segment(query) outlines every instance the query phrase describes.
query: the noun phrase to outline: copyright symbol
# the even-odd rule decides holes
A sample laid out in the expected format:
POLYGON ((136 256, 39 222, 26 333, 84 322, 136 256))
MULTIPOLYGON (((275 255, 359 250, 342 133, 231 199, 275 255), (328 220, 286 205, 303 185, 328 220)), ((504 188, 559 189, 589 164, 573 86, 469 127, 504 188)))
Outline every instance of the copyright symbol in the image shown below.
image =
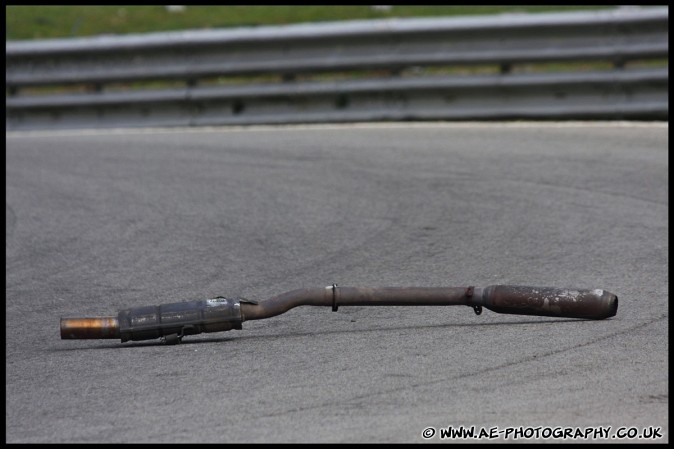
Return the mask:
POLYGON ((429 439, 433 437, 434 436, 436 432, 435 428, 431 427, 427 427, 429 428, 424 429, 422 433, 422 437, 425 439, 429 439))

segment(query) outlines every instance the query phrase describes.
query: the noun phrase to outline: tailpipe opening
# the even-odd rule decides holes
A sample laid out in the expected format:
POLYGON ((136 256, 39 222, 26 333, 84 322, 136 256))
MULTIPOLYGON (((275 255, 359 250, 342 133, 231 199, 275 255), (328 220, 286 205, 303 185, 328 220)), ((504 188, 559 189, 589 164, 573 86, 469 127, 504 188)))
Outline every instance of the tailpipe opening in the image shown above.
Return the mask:
POLYGON ((105 317, 81 318, 61 318, 60 325, 60 329, 61 339, 107 339, 120 338, 119 325, 118 318, 111 316, 105 317))

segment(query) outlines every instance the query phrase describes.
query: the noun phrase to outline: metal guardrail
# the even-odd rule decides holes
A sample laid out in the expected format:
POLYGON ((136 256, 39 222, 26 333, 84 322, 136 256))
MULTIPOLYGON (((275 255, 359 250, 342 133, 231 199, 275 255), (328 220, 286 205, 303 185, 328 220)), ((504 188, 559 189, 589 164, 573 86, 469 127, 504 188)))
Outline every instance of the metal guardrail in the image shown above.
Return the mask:
POLYGON ((6 43, 6 129, 161 126, 387 120, 537 119, 590 118, 625 119, 668 119, 668 68, 626 69, 630 61, 668 58, 668 7, 549 14, 509 14, 458 18, 398 19, 310 24, 209 31, 194 31, 122 36, 15 42, 6 43), (572 71, 524 73, 514 69, 523 63, 610 62, 611 69, 577 72, 572 71), (500 69, 488 75, 418 75, 430 66, 449 67, 492 65, 500 69), (42 86, 70 87, 87 86, 86 93, 36 94, 42 86), (178 81, 186 85, 181 88, 133 88, 151 81, 178 81), (234 76, 236 82, 212 83, 214 77, 225 80, 234 76), (323 78, 334 75, 329 81, 306 80, 302 78, 323 78), (128 85, 126 90, 118 89, 120 82, 128 85), (357 70, 357 77, 343 75, 357 70))

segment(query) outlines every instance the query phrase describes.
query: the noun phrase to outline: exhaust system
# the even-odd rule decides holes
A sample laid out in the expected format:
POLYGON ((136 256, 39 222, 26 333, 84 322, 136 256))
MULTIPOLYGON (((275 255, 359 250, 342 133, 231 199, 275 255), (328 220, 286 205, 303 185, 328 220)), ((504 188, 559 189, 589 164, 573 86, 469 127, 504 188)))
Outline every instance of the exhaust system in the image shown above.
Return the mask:
POLYGON ((587 290, 498 285, 483 288, 469 287, 388 287, 376 288, 340 287, 334 284, 324 288, 308 288, 289 291, 263 301, 256 301, 238 297, 226 298, 220 296, 212 299, 133 308, 121 310, 117 316, 109 316, 86 318, 60 318, 61 339, 121 339, 121 342, 146 340, 159 338, 166 343, 172 344, 179 343, 184 336, 241 329, 244 321, 269 318, 282 314, 295 307, 305 305, 330 307, 336 312, 339 306, 443 306, 462 305, 472 307, 476 314, 481 314, 483 307, 497 313, 590 319, 604 319, 617 315, 618 299, 616 295, 601 289, 587 290))

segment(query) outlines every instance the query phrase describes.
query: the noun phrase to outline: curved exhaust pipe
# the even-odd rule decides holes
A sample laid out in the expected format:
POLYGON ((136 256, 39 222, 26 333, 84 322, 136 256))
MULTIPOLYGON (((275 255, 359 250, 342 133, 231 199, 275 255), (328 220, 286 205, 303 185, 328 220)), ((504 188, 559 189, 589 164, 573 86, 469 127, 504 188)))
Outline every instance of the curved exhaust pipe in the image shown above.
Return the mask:
POLYGON ((244 321, 269 318, 282 314, 295 307, 306 305, 331 307, 334 312, 341 306, 447 306, 458 305, 471 306, 479 316, 483 307, 497 313, 542 316, 593 319, 604 319, 617 315, 618 299, 616 295, 601 289, 589 290, 497 285, 484 288, 466 287, 340 287, 334 284, 324 288, 308 288, 289 291, 263 301, 235 298, 216 297, 212 299, 133 308, 121 310, 116 317, 112 316, 85 318, 60 318, 61 339, 103 339, 120 338, 122 342, 161 338, 165 343, 178 343, 185 335, 241 329, 244 321))

